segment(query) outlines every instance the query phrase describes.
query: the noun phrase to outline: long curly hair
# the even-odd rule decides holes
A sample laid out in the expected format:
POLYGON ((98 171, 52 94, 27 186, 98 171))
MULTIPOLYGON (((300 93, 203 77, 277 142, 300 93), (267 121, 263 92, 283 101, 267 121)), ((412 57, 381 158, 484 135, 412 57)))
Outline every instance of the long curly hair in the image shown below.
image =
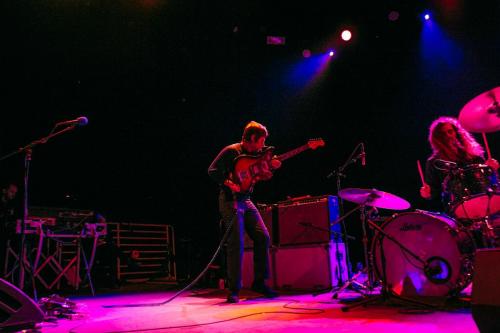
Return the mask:
POLYGON ((438 119, 434 120, 430 126, 428 139, 433 151, 433 157, 438 157, 450 160, 469 160, 475 157, 484 157, 484 151, 481 146, 468 131, 465 130, 456 118, 448 117, 439 117, 438 119), (459 146, 458 156, 452 156, 454 155, 446 143, 446 135, 442 129, 445 124, 450 124, 455 130, 457 139, 459 146))

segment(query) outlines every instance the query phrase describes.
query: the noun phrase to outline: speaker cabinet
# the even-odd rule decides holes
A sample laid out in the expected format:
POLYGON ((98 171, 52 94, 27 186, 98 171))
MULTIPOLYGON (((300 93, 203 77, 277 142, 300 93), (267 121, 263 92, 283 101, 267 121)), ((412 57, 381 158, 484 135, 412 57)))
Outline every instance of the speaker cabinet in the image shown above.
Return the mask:
POLYGON ((339 213, 338 200, 336 196, 326 195, 328 196, 308 197, 300 199, 293 199, 278 203, 278 219, 277 228, 279 245, 292 245, 322 243, 327 243, 333 240, 342 241, 340 237, 336 237, 337 234, 331 231, 340 232, 340 224, 331 225, 338 219, 339 213))
MULTIPOLYGON (((275 244, 273 231, 273 223, 275 219, 273 215, 276 215, 276 210, 274 205, 262 204, 256 204, 257 207, 260 213, 266 227, 269 233, 272 244, 275 244)), ((246 232, 244 234, 244 249, 253 249, 253 242, 246 232)))
MULTIPOLYGON (((242 288, 250 288, 254 280, 254 270, 253 253, 253 249, 245 249, 244 252, 242 268, 242 288)), ((274 249, 270 249, 269 261, 270 269, 270 278, 266 281, 269 286, 274 286, 275 282, 274 275, 274 254, 273 256, 274 249)))
POLYGON ((292 246, 276 248, 273 253, 274 257, 274 269, 275 287, 278 289, 291 290, 306 290, 310 291, 319 290, 336 286, 348 280, 345 249, 345 243, 337 243, 331 242, 324 244, 319 244, 292 246))
POLYGON ((480 249, 476 251, 474 269, 474 274, 472 288, 472 315, 478 328, 481 333, 489 333, 500 332, 500 290, 499 286, 500 276, 500 248, 493 249, 480 249))
POLYGON ((44 314, 37 304, 22 291, 15 286, 0 278, 0 330, 6 329, 11 330, 20 330, 33 327, 37 323, 41 322, 44 318, 44 314))

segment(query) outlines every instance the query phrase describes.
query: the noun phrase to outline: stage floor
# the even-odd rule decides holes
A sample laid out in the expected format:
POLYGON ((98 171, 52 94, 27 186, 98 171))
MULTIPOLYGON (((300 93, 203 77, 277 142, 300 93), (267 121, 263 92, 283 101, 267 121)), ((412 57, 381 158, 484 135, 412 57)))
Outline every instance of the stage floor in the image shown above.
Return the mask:
POLYGON ((474 333, 479 332, 473 320, 470 309, 466 307, 451 307, 446 310, 430 311, 415 311, 404 305, 396 304, 395 300, 375 303, 354 308, 346 312, 341 311, 341 307, 349 300, 357 300, 360 295, 352 291, 340 293, 339 300, 333 300, 331 292, 315 296, 308 294, 287 294, 271 300, 262 298, 251 292, 243 292, 239 304, 225 304, 226 293, 222 290, 204 289, 185 293, 169 303, 161 306, 107 308, 104 306, 146 303, 161 303, 173 295, 175 291, 155 292, 124 292, 120 294, 68 298, 78 304, 78 315, 72 319, 60 319, 55 323, 42 323, 42 333, 65 332, 170 332, 174 331, 191 332, 318 332, 371 332, 395 332, 416 333, 453 332, 474 333))

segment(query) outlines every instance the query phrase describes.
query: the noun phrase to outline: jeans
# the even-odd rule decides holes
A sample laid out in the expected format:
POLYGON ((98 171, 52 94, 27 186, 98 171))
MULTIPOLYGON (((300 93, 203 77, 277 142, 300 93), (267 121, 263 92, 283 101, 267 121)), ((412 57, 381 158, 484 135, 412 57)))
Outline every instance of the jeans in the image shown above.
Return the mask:
POLYGON ((219 208, 223 221, 224 231, 231 226, 226 245, 228 287, 231 292, 238 292, 242 286, 242 264, 244 248, 244 233, 245 230, 254 243, 254 283, 264 283, 265 279, 269 278, 269 252, 270 240, 269 233, 258 210, 249 198, 243 198, 233 201, 226 201, 225 195, 221 192, 219 199, 219 208))

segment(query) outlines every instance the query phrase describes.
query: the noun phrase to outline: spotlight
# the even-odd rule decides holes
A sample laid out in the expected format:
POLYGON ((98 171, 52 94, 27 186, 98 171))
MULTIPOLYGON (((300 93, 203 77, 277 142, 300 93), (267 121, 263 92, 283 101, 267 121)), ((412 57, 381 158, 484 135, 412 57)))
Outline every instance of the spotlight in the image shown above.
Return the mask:
POLYGON ((311 55, 311 51, 308 49, 304 49, 302 52, 303 57, 305 58, 309 58, 311 55))
POLYGON ((425 12, 423 15, 424 20, 428 21, 429 19, 430 21, 431 16, 429 12, 425 12))
POLYGON ((398 20, 400 15, 398 11, 392 10, 394 11, 392 11, 388 14, 388 18, 390 21, 394 21, 398 20))
POLYGON ((347 41, 349 41, 352 37, 352 33, 348 30, 343 30, 341 34, 341 36, 342 40, 347 41))
POLYGON ((328 53, 329 56, 332 57, 336 54, 335 53, 334 50, 330 50, 328 53))
POLYGON ((267 36, 266 39, 266 44, 269 45, 285 45, 286 41, 286 38, 283 36, 267 36))

